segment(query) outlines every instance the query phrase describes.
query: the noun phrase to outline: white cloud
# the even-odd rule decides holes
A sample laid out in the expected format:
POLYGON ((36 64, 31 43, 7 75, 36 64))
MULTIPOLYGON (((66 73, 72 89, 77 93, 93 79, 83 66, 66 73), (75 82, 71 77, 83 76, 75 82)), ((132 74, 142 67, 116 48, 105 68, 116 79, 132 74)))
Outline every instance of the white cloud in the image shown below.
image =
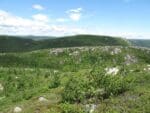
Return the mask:
POLYGON ((79 21, 80 20, 82 15, 82 10, 84 9, 80 8, 75 8, 77 9, 72 9, 67 11, 67 13, 69 16, 71 20, 75 21, 79 21))
POLYGON ((55 24, 55 25, 50 24, 47 20, 47 17, 39 15, 33 16, 33 19, 30 19, 19 17, 2 10, 0 10, 0 34, 15 35, 56 35, 54 36, 67 35, 78 34, 85 32, 82 28, 73 27, 65 25, 59 25, 55 24))
POLYGON ((81 14, 79 13, 72 13, 68 16, 70 16, 70 20, 71 19, 74 21, 79 21, 81 17, 81 14))
MULTIPOLYGON (((112 29, 89 26, 88 25, 83 27, 75 27, 65 24, 66 25, 61 25, 61 22, 57 23, 56 20, 59 21, 63 21, 66 19, 64 18, 60 18, 55 20, 54 23, 52 23, 53 21, 47 21, 47 17, 49 19, 46 15, 42 17, 38 16, 35 17, 35 14, 34 17, 36 18, 27 19, 29 18, 24 18, 17 16, 5 11, 1 10, 0 11, 0 34, 15 35, 48 35, 53 36, 51 35, 58 36, 66 35, 81 34, 90 34, 105 35, 118 36, 130 38, 141 38, 145 39, 150 37, 150 33, 148 31, 146 32, 137 32, 133 30, 134 31, 117 30, 119 29, 115 30, 114 29, 113 27, 112 29)), ((69 21, 67 18, 66 21, 69 21)))
POLYGON ((67 12, 79 13, 84 9, 80 8, 75 8, 77 9, 72 9, 67 12))
POLYGON ((55 20, 57 21, 55 22, 64 22, 69 21, 67 19, 63 18, 59 18, 55 20))
POLYGON ((48 22, 49 20, 47 16, 43 14, 35 14, 37 15, 33 15, 32 17, 35 21, 48 22))
POLYGON ((32 7, 37 10, 44 10, 44 7, 38 4, 34 4, 32 7))

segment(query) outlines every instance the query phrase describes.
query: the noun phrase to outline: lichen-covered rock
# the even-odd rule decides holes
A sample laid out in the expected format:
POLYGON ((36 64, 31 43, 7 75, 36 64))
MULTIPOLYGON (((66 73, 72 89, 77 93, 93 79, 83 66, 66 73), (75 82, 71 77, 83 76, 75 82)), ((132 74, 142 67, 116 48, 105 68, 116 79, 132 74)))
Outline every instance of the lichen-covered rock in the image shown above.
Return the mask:
POLYGON ((119 71, 120 70, 116 67, 112 67, 114 68, 105 68, 106 74, 107 75, 117 75, 119 71))
POLYGON ((14 108, 14 113, 18 113, 22 112, 22 108, 17 106, 17 107, 14 108))
POLYGON ((96 108, 96 105, 94 104, 87 104, 86 103, 85 108, 88 113, 93 113, 96 108))
POLYGON ((64 49, 62 48, 57 48, 59 49, 54 49, 50 51, 50 55, 51 54, 57 55, 64 52, 64 49))
POLYGON ((0 83, 0 91, 3 91, 4 89, 3 85, 0 83))
POLYGON ((74 51, 73 53, 69 53, 69 56, 77 56, 81 53, 78 51, 74 51))
POLYGON ((115 48, 112 52, 111 50, 111 55, 115 55, 121 53, 122 52, 120 48, 115 48))
POLYGON ((150 71, 150 65, 146 65, 148 66, 143 69, 145 71, 150 71))
POLYGON ((39 97, 38 101, 39 99, 39 102, 46 102, 48 100, 44 97, 39 97))
POLYGON ((58 73, 60 71, 57 70, 52 71, 54 72, 54 74, 58 73))
POLYGON ((136 57, 128 54, 124 57, 125 61, 125 64, 128 65, 133 64, 131 63, 136 63, 137 61, 136 57))

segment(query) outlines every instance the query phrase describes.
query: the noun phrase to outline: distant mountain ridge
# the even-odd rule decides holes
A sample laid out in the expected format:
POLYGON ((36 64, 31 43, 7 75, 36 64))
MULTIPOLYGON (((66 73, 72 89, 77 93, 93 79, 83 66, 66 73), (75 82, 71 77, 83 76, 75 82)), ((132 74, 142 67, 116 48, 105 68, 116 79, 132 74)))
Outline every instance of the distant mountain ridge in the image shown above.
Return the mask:
POLYGON ((24 36, 26 37, 20 36, 0 36, 0 52, 19 52, 30 51, 40 49, 54 48, 65 47, 70 47, 87 46, 129 46, 130 44, 130 42, 124 39, 116 37, 106 36, 88 35, 74 35, 76 36, 72 36, 58 37, 43 37, 44 39, 43 38, 42 40, 42 36, 36 38, 36 36, 24 36))
POLYGON ((129 41, 135 46, 146 47, 150 48, 150 39, 130 39, 129 41))

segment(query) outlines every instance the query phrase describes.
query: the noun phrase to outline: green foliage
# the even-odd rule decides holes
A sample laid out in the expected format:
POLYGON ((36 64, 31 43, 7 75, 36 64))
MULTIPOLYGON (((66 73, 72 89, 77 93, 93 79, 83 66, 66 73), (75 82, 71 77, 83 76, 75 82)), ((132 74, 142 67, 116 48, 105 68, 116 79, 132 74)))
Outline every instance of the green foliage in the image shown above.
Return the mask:
MULTIPOLYGON (((45 39, 45 37, 43 37, 43 40, 32 40, 32 38, 31 36, 27 37, 11 36, 0 36, 0 53, 7 52, 17 52, 30 51, 34 50, 50 48, 67 47, 71 47, 88 46, 122 46, 127 46, 130 44, 127 41, 120 38, 113 37, 107 36, 103 36, 85 35, 78 35, 76 36, 72 36, 56 38, 45 39)), ((33 39, 36 39, 36 37, 33 37, 33 39)), ((38 36, 37 39, 39 38, 38 36)), ((42 39, 41 36, 40 38, 42 39)))
POLYGON ((85 113, 85 111, 83 111, 81 107, 69 104, 65 103, 64 104, 60 104, 62 105, 60 106, 62 111, 61 113, 85 113))
POLYGON ((66 84, 64 90, 62 94, 63 101, 66 102, 74 103, 75 102, 79 103, 83 101, 85 99, 84 95, 85 96, 84 92, 85 94, 85 89, 86 89, 84 85, 85 85, 83 80, 76 77, 71 77, 66 84))
POLYGON ((85 104, 96 104, 97 106, 95 112, 100 113, 112 112, 116 113, 125 112, 132 112, 130 113, 139 112, 144 113, 149 112, 149 94, 150 88, 149 84, 150 80, 148 63, 150 65, 150 58, 149 60, 150 52, 147 50, 139 49, 131 47, 120 47, 92 47, 64 48, 44 50, 40 50, 31 52, 19 53, 0 53, 0 84, 4 87, 4 91, 0 91, 0 110, 7 113, 13 110, 14 106, 21 105, 23 109, 23 112, 27 113, 39 111, 39 112, 60 113, 83 113, 85 112, 81 109, 85 109, 85 104), (129 54, 138 61, 129 65, 125 65, 125 56, 129 54), (120 71, 115 75, 107 75, 105 68, 112 68, 117 67, 120 71), (119 48, 121 52, 113 55, 110 53, 116 49, 114 48, 119 48), (38 97, 44 97, 47 101, 40 102, 38 97), (54 53, 59 50, 63 51, 56 54, 54 53))
POLYGON ((100 71, 95 70, 95 69, 91 71, 91 73, 85 78, 80 79, 77 77, 71 77, 66 84, 63 91, 62 96, 64 102, 75 103, 82 103, 89 99, 93 98, 94 100, 101 99, 105 99, 109 97, 110 96, 116 96, 123 93, 128 90, 129 90, 132 84, 134 79, 131 76, 123 75, 121 73, 118 75, 112 76, 114 75, 107 75, 102 71, 105 70, 101 68, 100 71))
POLYGON ((105 83, 101 85, 104 85, 106 93, 106 95, 117 95, 122 93, 128 90, 131 83, 131 81, 129 81, 125 78, 127 77, 117 76, 113 77, 109 76, 110 77, 106 77, 104 81, 105 81, 105 83))
POLYGON ((49 88, 57 88, 60 84, 60 79, 59 75, 53 75, 51 78, 49 86, 49 88))

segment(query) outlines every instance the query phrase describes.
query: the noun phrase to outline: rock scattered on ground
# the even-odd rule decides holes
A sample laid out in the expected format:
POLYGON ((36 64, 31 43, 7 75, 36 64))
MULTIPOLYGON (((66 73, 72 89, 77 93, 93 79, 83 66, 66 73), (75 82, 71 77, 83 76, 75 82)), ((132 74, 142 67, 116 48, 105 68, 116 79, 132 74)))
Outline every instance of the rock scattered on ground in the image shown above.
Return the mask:
POLYGON ((54 74, 58 73, 59 71, 58 70, 54 70, 54 74))
POLYGON ((38 101, 39 99, 39 102, 46 102, 48 100, 44 97, 39 97, 38 101))
POLYGON ((116 67, 112 67, 114 68, 105 68, 106 74, 107 75, 117 75, 119 71, 120 70, 116 67))
POLYGON ((143 69, 145 71, 150 71, 150 65, 146 65, 148 66, 143 69))
POLYGON ((129 65, 137 62, 137 59, 135 58, 136 57, 128 54, 124 57, 125 63, 127 65, 129 65))
POLYGON ((94 104, 87 104, 86 103, 85 108, 88 113, 93 113, 95 111, 96 107, 96 105, 94 104))
POLYGON ((64 48, 58 48, 56 49, 52 49, 54 50, 50 51, 50 55, 51 54, 57 55, 64 52, 64 48))
POLYGON ((80 54, 79 51, 74 51, 73 53, 69 53, 69 56, 78 56, 80 54))
POLYGON ((14 108, 14 113, 18 113, 22 112, 22 108, 17 106, 17 107, 14 108))
POLYGON ((0 91, 3 91, 4 89, 3 85, 0 83, 0 91))
POLYGON ((122 52, 120 48, 115 48, 112 52, 111 50, 111 55, 115 55, 121 53, 122 52))

